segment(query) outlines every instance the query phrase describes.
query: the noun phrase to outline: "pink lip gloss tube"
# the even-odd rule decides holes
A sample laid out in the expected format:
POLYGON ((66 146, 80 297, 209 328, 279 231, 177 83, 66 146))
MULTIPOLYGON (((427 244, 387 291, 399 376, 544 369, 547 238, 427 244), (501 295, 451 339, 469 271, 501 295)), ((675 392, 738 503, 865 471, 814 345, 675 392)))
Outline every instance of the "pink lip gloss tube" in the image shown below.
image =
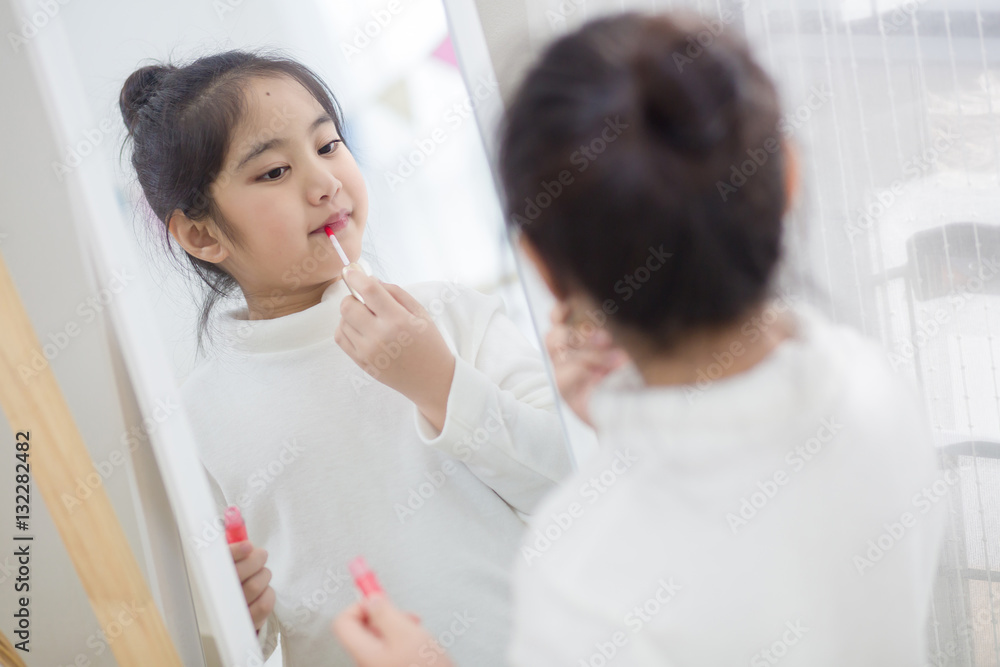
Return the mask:
POLYGON ((243 518, 238 507, 231 506, 225 510, 224 517, 224 523, 227 543, 230 544, 247 540, 248 536, 243 518))
POLYGON ((348 568, 357 586, 364 596, 367 598, 374 594, 385 594, 378 582, 375 575, 369 568, 364 558, 360 556, 349 562, 348 568))

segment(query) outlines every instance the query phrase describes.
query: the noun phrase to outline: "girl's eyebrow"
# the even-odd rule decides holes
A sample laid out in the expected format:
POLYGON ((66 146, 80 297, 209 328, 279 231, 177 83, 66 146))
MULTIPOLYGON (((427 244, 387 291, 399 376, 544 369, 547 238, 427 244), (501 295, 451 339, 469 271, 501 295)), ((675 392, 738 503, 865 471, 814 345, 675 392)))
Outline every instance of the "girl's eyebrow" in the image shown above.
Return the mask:
MULTIPOLYGON (((246 163, 263 153, 273 148, 278 147, 286 143, 285 138, 273 138, 265 142, 259 143, 252 148, 242 159, 238 164, 235 171, 240 171, 246 163)), ((311 134, 320 126, 327 122, 333 122, 332 118, 328 113, 324 112, 309 127, 307 134, 311 134)))

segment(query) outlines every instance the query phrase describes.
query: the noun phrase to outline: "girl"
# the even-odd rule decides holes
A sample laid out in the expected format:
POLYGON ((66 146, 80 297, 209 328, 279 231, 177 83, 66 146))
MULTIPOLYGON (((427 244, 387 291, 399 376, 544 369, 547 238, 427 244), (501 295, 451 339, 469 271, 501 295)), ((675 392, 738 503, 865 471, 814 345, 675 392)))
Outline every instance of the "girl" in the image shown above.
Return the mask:
POLYGON ((146 66, 132 73, 121 89, 120 106, 133 146, 132 163, 151 209, 212 291, 199 323, 202 336, 215 298, 238 287, 247 303, 220 316, 221 351, 198 367, 183 384, 184 400, 219 507, 240 505, 251 540, 231 547, 244 592, 265 653, 270 655, 280 634, 285 667, 349 664, 327 629, 335 614, 355 598, 346 564, 363 553, 401 602, 418 611, 430 632, 456 635, 453 653, 479 665, 498 665, 508 629, 508 573, 523 526, 516 512, 529 512, 571 467, 541 358, 505 315, 501 300, 446 283, 421 283, 405 289, 359 274, 351 278, 364 303, 351 295, 324 227, 331 226, 352 262, 360 256, 368 206, 365 182, 343 136, 341 114, 329 90, 310 70, 292 60, 234 51, 199 59, 188 66, 146 66))
MULTIPOLYGON (((509 664, 525 667, 621 665, 886 666, 923 664, 923 638, 942 530, 943 506, 922 499, 935 480, 933 456, 912 391, 891 373, 879 348, 807 307, 768 292, 779 254, 783 213, 794 189, 795 168, 776 136, 780 116, 775 87, 741 43, 724 33, 694 57, 678 57, 704 30, 700 24, 627 14, 594 22, 553 44, 527 76, 509 108, 501 142, 500 169, 508 208, 525 248, 570 318, 604 310, 609 333, 634 361, 602 379, 587 405, 602 445, 600 452, 542 506, 524 540, 515 574, 515 626, 509 664), (720 189, 732 168, 760 147, 769 156, 740 188, 720 189), (544 183, 563 182, 563 194, 531 217, 522 209, 544 183), (586 150, 595 157, 578 170, 571 157, 586 150)), ((368 606, 354 605, 338 618, 333 629, 363 667, 443 664, 422 659, 421 647, 434 639, 383 598, 368 606)), ((602 363, 594 345, 564 388, 585 393, 602 363)))

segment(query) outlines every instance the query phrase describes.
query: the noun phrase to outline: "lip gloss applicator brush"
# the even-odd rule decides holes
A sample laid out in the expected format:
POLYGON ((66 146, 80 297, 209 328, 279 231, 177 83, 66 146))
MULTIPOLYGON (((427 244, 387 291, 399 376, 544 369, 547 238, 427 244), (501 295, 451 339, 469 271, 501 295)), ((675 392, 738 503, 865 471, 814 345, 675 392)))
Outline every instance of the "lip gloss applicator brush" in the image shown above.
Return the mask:
POLYGON ((348 284, 346 280, 346 272, 350 268, 359 270, 369 277, 372 274, 364 264, 350 261, 336 237, 332 228, 327 224, 324 228, 344 266, 342 273, 344 280, 352 294, 356 298, 363 304, 365 303, 361 295, 348 284))

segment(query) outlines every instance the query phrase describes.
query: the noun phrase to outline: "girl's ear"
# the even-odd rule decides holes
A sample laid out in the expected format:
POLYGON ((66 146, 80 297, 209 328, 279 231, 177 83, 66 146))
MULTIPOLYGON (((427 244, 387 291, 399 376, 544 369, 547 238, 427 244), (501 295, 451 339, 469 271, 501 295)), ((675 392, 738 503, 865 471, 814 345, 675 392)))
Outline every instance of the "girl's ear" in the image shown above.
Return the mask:
POLYGON ((183 248, 186 252, 195 257, 211 263, 220 263, 229 256, 229 251, 212 233, 207 223, 193 220, 187 217, 183 212, 178 209, 171 214, 168 220, 168 231, 183 248))
POLYGON ((550 291, 558 301, 565 301, 568 295, 561 289, 554 279, 548 267, 544 262, 526 235, 522 233, 518 235, 518 242, 522 250, 532 263, 550 291))

